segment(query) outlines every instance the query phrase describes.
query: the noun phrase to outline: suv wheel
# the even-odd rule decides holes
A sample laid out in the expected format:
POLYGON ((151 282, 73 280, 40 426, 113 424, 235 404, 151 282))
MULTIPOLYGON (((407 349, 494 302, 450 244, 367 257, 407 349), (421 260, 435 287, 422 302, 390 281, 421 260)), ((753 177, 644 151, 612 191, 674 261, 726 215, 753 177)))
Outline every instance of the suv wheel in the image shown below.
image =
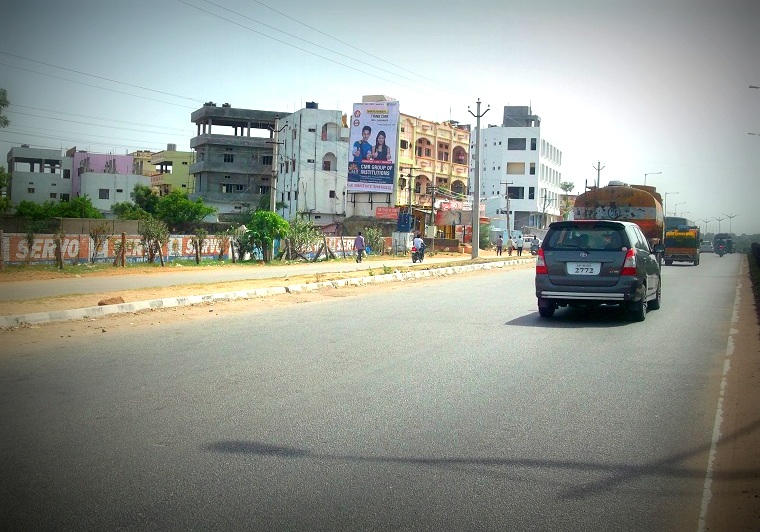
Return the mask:
MULTIPOLYGON (((647 309, 647 303, 645 295, 642 295, 641 300, 631 303, 631 315, 633 320, 639 322, 644 321, 646 317, 647 309)), ((646 293, 646 288, 643 292, 646 293)))
POLYGON ((553 316, 556 308, 556 306, 553 302, 542 299, 538 299, 538 307, 539 315, 545 318, 549 318, 553 316))

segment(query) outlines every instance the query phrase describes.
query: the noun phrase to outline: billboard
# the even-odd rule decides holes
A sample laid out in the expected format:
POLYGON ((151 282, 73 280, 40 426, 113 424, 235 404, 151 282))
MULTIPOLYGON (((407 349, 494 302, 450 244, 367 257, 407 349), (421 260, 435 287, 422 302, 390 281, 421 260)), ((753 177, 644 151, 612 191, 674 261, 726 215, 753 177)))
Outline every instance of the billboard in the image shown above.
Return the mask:
POLYGON ((351 120, 347 191, 351 193, 364 192, 375 192, 392 193, 395 172, 397 149, 397 134, 399 119, 398 101, 354 103, 351 120))

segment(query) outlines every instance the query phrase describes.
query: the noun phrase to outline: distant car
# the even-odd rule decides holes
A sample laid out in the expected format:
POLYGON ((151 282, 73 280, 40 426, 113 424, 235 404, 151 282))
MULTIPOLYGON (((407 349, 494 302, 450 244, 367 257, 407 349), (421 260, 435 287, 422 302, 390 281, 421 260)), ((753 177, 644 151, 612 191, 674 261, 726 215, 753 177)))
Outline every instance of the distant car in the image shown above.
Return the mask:
POLYGON ((699 249, 700 253, 710 253, 714 252, 714 250, 712 242, 708 241, 703 241, 700 243, 700 247, 699 249))
POLYGON ((551 224, 539 250, 536 265, 535 287, 539 314, 543 317, 551 317, 559 306, 581 306, 617 305, 628 309, 635 321, 643 321, 648 310, 657 310, 661 303, 661 273, 657 253, 664 253, 664 244, 657 244, 652 249, 640 228, 635 223, 610 220, 574 220, 555 222, 551 224))

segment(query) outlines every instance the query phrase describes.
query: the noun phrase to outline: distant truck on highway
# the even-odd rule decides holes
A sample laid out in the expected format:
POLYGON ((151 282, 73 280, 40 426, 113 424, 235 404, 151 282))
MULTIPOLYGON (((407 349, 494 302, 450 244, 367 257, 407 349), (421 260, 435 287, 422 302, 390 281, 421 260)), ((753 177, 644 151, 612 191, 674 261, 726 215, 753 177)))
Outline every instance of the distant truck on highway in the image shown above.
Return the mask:
POLYGON ((627 221, 636 223, 647 238, 651 247, 659 243, 663 243, 665 222, 662 200, 661 196, 654 187, 643 185, 630 185, 620 181, 610 181, 607 187, 593 187, 576 197, 573 213, 573 219, 593 219, 627 221))
POLYGON ((672 265, 674 261, 691 262, 695 266, 699 265, 700 259, 700 229, 696 226, 683 225, 673 228, 667 229, 665 235, 665 245, 664 262, 666 266, 672 265))

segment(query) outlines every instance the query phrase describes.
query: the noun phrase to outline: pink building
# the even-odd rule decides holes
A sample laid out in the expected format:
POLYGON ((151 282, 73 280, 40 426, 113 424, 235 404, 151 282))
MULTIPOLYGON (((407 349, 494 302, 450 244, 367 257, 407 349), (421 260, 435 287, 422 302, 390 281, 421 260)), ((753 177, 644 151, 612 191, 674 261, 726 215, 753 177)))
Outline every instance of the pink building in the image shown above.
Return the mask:
POLYGON ((133 172, 133 155, 122 155, 91 153, 84 150, 78 150, 74 147, 66 151, 66 156, 72 158, 72 197, 77 197, 81 195, 82 187, 82 174, 87 173, 124 174, 131 175, 133 172))

